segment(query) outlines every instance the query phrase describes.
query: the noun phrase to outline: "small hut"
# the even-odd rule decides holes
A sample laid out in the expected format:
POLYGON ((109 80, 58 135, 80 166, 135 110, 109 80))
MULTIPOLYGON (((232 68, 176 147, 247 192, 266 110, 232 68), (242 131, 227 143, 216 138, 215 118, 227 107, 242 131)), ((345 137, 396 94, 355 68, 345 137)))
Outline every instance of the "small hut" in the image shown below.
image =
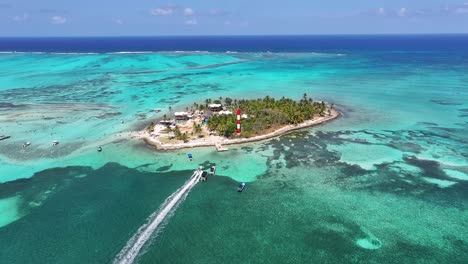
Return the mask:
POLYGON ((173 125, 175 122, 174 120, 163 120, 159 121, 159 123, 160 125, 169 126, 173 125))
POLYGON ((209 104, 208 107, 209 110, 214 112, 218 112, 222 110, 223 110, 223 108, 221 104, 209 104))
POLYGON ((175 119, 178 121, 187 120, 189 119, 189 113, 185 112, 175 112, 174 115, 175 115, 175 119))

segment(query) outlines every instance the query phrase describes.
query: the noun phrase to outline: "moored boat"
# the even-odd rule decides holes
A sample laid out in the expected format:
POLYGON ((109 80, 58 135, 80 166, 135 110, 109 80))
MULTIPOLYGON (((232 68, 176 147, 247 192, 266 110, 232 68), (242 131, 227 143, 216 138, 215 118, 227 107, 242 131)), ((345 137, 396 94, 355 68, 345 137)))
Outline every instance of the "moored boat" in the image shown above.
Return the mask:
POLYGON ((203 171, 201 177, 201 181, 206 181, 207 179, 208 173, 205 171, 203 171))
POLYGON ((238 188, 238 192, 242 192, 244 189, 246 184, 245 183, 241 183, 238 188))

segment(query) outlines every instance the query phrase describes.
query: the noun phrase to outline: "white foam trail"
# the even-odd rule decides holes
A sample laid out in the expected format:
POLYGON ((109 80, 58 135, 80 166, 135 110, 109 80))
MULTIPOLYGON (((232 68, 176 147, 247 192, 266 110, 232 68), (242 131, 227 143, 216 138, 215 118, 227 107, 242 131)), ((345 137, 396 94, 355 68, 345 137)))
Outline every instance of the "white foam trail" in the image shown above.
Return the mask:
POLYGON ((182 198, 186 197, 187 195, 199 180, 202 171, 195 171, 189 180, 180 188, 165 200, 165 201, 156 212, 155 212, 148 218, 148 222, 139 228, 135 235, 129 240, 124 248, 119 253, 114 261, 115 264, 129 264, 133 263, 141 249, 164 220, 175 208, 178 205, 182 198))

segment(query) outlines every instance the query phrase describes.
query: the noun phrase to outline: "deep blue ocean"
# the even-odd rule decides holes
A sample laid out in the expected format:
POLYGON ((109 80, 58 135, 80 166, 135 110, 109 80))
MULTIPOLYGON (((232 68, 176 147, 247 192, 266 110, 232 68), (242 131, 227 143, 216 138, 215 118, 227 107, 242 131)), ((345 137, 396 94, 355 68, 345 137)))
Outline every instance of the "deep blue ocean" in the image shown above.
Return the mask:
POLYGON ((455 52, 462 50, 468 50, 468 35, 461 35, 310 35, 288 36, 194 36, 142 37, 62 37, 40 38, 0 38, 0 52, 74 52, 79 53, 94 52, 98 53, 117 52, 166 51, 200 51, 223 52, 229 51, 248 52, 292 52, 321 51, 338 52, 346 50, 389 50, 394 51, 403 50, 408 51, 413 50, 422 51, 443 50, 455 52))

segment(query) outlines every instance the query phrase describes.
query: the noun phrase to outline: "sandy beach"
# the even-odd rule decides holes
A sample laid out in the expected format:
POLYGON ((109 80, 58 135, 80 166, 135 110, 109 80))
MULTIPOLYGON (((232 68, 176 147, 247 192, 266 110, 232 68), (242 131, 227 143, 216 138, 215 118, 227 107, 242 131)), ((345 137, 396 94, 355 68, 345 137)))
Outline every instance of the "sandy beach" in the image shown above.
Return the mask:
POLYGON ((288 125, 273 131, 273 132, 248 138, 240 138, 230 139, 220 136, 212 135, 202 138, 192 139, 188 142, 185 143, 181 141, 176 143, 167 143, 160 141, 159 133, 166 128, 160 125, 155 125, 155 131, 151 133, 145 131, 135 132, 131 133, 131 137, 143 140, 148 144, 153 146, 160 150, 174 150, 188 148, 215 146, 218 142, 222 145, 229 145, 256 142, 265 140, 281 136, 291 132, 297 130, 329 122, 339 117, 341 113, 335 110, 331 110, 331 115, 316 118, 312 120, 308 120, 298 125, 288 125))

